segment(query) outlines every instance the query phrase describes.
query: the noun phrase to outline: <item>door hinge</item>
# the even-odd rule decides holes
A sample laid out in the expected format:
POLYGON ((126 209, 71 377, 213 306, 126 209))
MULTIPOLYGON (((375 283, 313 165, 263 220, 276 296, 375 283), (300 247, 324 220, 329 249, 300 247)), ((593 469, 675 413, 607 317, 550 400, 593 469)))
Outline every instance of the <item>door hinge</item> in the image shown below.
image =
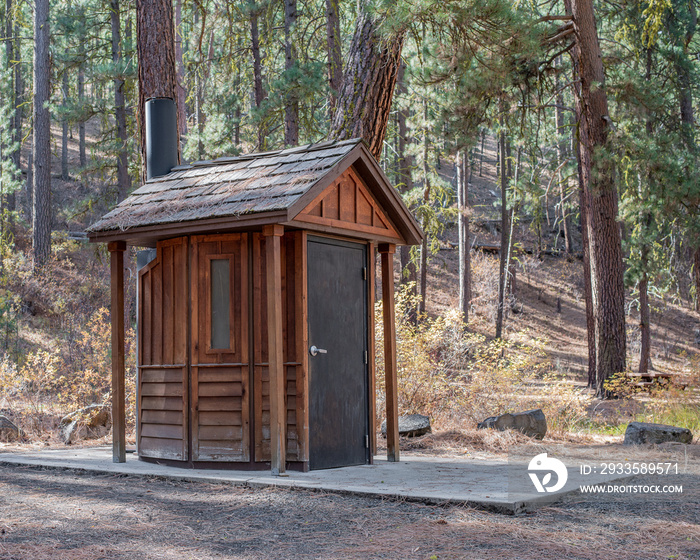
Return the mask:
POLYGON ((363 267, 362 272, 362 279, 365 280, 367 279, 367 267, 363 267))
POLYGON ((369 448, 369 435, 365 435, 365 447, 368 448, 369 448))
POLYGON ((368 364, 368 352, 365 350, 363 354, 364 360, 364 364, 368 364))

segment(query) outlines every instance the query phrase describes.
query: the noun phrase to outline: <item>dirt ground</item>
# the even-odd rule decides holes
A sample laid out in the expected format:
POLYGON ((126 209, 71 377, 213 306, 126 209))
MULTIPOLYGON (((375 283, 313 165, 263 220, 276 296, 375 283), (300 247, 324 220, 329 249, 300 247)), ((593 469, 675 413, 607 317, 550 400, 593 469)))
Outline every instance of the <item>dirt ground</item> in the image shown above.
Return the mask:
MULTIPOLYGON (((222 485, 173 481, 1 466, 0 471, 0 560, 212 559, 217 558, 254 559, 483 559, 523 560, 558 559, 700 559, 700 477, 693 475, 670 476, 665 482, 683 485, 683 493, 668 498, 645 495, 608 497, 573 495, 561 503, 516 517, 453 506, 439 506, 301 491, 244 488, 222 485)), ((657 480, 636 479, 652 483, 657 480)))

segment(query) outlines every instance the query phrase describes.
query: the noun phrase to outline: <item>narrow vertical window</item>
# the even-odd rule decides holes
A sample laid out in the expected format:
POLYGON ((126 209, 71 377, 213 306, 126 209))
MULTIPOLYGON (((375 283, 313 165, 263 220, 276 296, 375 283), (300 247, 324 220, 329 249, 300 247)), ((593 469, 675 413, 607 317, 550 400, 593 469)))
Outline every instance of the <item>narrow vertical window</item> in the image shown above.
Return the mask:
POLYGON ((229 259, 211 259, 211 278, 211 349, 230 349, 230 263, 229 259))

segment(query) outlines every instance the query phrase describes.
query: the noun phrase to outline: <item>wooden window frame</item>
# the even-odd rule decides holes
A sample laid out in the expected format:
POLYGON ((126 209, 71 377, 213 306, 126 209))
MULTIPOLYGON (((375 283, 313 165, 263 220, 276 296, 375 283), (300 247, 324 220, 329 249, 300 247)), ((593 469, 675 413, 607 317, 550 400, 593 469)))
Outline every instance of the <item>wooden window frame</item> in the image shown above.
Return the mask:
POLYGON ((235 254, 228 253, 224 254, 212 254, 205 255, 207 264, 206 267, 207 280, 206 285, 206 347, 205 354, 210 355, 217 355, 235 353, 236 349, 234 332, 235 326, 234 300, 235 264, 235 254), (220 349, 211 347, 212 339, 212 295, 211 280, 212 260, 229 260, 229 348, 220 349))

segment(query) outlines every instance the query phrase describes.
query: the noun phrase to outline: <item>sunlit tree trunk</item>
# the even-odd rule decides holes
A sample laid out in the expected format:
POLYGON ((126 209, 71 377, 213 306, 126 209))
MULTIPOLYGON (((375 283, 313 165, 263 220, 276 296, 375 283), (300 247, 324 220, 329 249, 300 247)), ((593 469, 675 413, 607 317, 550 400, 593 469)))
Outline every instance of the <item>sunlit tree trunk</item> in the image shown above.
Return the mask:
POLYGON ((504 129, 504 121, 501 117, 501 131, 499 137, 499 161, 501 196, 501 234, 499 268, 499 284, 497 310, 496 325, 496 338, 502 338, 505 309, 504 309, 507 296, 508 252, 510 226, 508 209, 507 204, 508 196, 507 198, 508 168, 506 158, 506 137, 504 129))
POLYGON ((380 159, 395 87, 404 35, 403 32, 388 39, 381 37, 378 32, 379 23, 364 8, 359 15, 347 59, 347 64, 328 138, 343 140, 358 137, 363 138, 368 144, 375 158, 380 159))
POLYGON ((459 308, 462 313, 465 325, 468 321, 471 296, 471 277, 470 244, 468 190, 471 173, 471 168, 467 151, 461 151, 458 155, 457 161, 458 179, 457 183, 458 213, 458 240, 459 262, 459 308))
MULTIPOLYGON (((61 140, 61 179, 65 181, 69 179, 68 160, 68 122, 66 114, 64 113, 61 118, 62 129, 61 140)), ((62 88, 61 86, 62 103, 64 111, 67 109, 68 95, 68 69, 64 67, 62 78, 62 88)))
MULTIPOLYGON (((142 173, 146 178, 145 127, 145 101, 153 97, 168 98, 177 101, 177 78, 175 58, 173 10, 172 0, 137 0, 137 46, 139 93, 139 122, 141 133, 142 173)), ((178 142, 178 162, 180 157, 178 142)))
POLYGON ((177 69, 177 102, 178 128, 181 139, 187 135, 186 98, 186 93, 184 85, 184 71, 183 46, 182 4, 184 0, 175 0, 175 24, 174 28, 175 36, 175 53, 177 69))
POLYGON ((326 18, 328 69, 328 76, 330 93, 329 98, 330 114, 333 115, 337 102, 337 97, 341 87, 343 78, 341 42, 339 4, 339 0, 326 0, 326 18))
MULTIPOLYGON (((117 171, 118 201, 125 200, 131 185, 131 181, 128 170, 127 128, 126 105, 124 90, 125 83, 120 73, 116 71, 114 79, 115 111, 115 117, 117 128, 117 138, 119 145, 117 156, 117 171)), ((117 69, 121 69, 122 58, 120 4, 119 0, 110 0, 111 20, 111 47, 112 61, 117 69)))
POLYGON ((626 334, 625 327, 623 265, 620 229, 617 220, 618 204, 614 170, 611 162, 600 154, 608 146, 609 118, 602 58, 598 38, 592 0, 566 0, 567 12, 573 16, 576 32, 576 45, 573 50, 574 65, 578 84, 576 88, 576 106, 579 122, 581 180, 585 195, 590 263, 591 292, 593 303, 596 338, 596 395, 603 397, 609 394, 604 385, 609 376, 626 370, 626 334))
MULTIPOLYGON (((79 50, 80 62, 78 66, 78 100, 81 111, 84 106, 85 98, 85 45, 83 39, 80 42, 79 50)), ((81 116, 78 124, 79 130, 79 164, 81 168, 85 167, 87 163, 86 152, 86 137, 85 122, 81 116)), ((85 17, 83 15, 79 17, 85 17)))
POLYGON ((298 144, 299 140, 299 100, 296 86, 297 78, 295 74, 297 63, 296 51, 294 43, 294 28, 296 24, 297 16, 297 0, 284 0, 285 16, 285 69, 287 76, 287 91, 285 103, 285 145, 290 146, 294 146, 298 144))
MULTIPOLYGON (((555 104, 555 119, 558 138, 557 145, 558 180, 559 186, 561 214, 561 227, 564 234, 566 255, 572 253, 571 234, 571 217, 567 210, 566 191, 568 180, 564 178, 563 169, 565 161, 568 156, 567 152, 566 141, 563 136, 565 131, 564 116, 564 103, 563 92, 558 79, 559 74, 557 72, 557 78, 555 82, 555 86, 558 92, 555 104)), ((557 67, 561 67, 562 63, 562 57, 558 56, 556 63, 557 67)))
MULTIPOLYGON (((265 95, 263 86, 261 54, 260 47, 260 37, 258 25, 259 21, 259 13, 251 6, 250 20, 251 38, 251 48, 253 59, 254 95, 256 107, 260 112, 265 95)), ((258 124, 258 149, 264 150, 266 141, 265 134, 265 127, 262 118, 262 114, 257 116, 260 120, 258 124)))
POLYGON ((49 0, 36 0, 34 4, 34 88, 33 111, 33 192, 32 231, 34 270, 38 271, 49 260, 51 247, 51 185, 50 114, 47 105, 50 98, 50 60, 49 56, 50 40, 49 17, 49 0))

